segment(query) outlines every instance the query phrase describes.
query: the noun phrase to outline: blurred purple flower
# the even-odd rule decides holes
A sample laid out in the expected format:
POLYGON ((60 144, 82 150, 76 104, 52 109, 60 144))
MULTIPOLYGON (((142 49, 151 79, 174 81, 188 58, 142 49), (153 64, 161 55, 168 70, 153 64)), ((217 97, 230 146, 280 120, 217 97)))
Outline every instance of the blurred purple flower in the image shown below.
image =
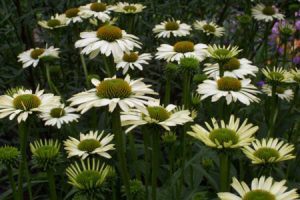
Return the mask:
POLYGON ((255 84, 259 87, 263 87, 261 86, 265 85, 265 82, 262 80, 258 82, 255 84))
POLYGON ((293 60, 294 65, 295 64, 299 64, 300 62, 300 57, 294 57, 293 60))
POLYGON ((279 48, 278 46, 277 51, 280 55, 283 55, 284 53, 284 48, 280 47, 279 48))
POLYGON ((295 26, 296 30, 300 30, 300 20, 297 20, 295 24, 295 26))

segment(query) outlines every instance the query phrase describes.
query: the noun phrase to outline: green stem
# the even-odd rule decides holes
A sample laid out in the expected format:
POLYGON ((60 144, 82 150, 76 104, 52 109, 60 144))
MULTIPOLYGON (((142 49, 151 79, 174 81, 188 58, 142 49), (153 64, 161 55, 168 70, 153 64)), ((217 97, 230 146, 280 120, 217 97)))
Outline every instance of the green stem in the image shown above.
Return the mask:
POLYGON ((149 182, 150 166, 149 162, 150 158, 149 148, 150 142, 150 137, 149 132, 147 128, 142 128, 143 135, 144 139, 144 157, 145 161, 144 162, 145 168, 145 172, 144 179, 145 177, 146 194, 146 200, 148 200, 149 194, 149 182))
POLYGON ((220 190, 221 192, 225 192, 229 191, 229 179, 230 167, 229 156, 226 152, 222 152, 219 154, 220 166, 220 190))
POLYGON ((286 68, 285 64, 286 66, 287 56, 287 43, 285 40, 284 45, 284 50, 283 61, 282 65, 285 69, 286 68))
POLYGON ((47 176, 49 185, 50 195, 50 199, 53 200, 57 200, 56 188, 55 184, 55 180, 54 176, 53 171, 49 169, 48 171, 47 169, 47 176))
POLYGON ((267 64, 268 58, 268 42, 269 28, 269 24, 271 23, 266 23, 264 37, 264 60, 267 64))
POLYGON ((185 109, 188 109, 189 108, 190 100, 190 82, 191 76, 190 72, 186 71, 184 72, 183 85, 183 96, 182 94, 183 101, 182 99, 183 104, 185 107, 185 109))
POLYGON ((45 64, 46 68, 46 74, 47 80, 49 87, 52 92, 57 94, 58 95, 62 97, 59 91, 52 81, 50 71, 50 67, 48 63, 45 64))
POLYGON ((131 14, 133 15, 129 14, 128 17, 128 31, 127 29, 128 33, 132 34, 133 33, 133 29, 135 18, 135 14, 131 14))
POLYGON ((165 92, 164 101, 164 105, 168 105, 170 103, 171 89, 171 75, 167 75, 166 79, 165 92))
POLYGON ((136 176, 137 179, 140 180, 141 180, 141 176, 138 163, 138 159, 136 151, 135 143, 133 134, 132 133, 128 133, 129 140, 130 150, 131 155, 133 159, 133 163, 136 176))
POLYGON ((15 200, 19 199, 17 197, 16 185, 13 177, 12 167, 8 166, 7 167, 8 175, 11 187, 12 187, 13 199, 15 200))
MULTIPOLYGON (((90 87, 90 83, 88 79, 88 71, 84 56, 83 54, 79 53, 81 62, 83 69, 85 77, 86 83, 86 87, 88 88, 90 87)), ((80 49, 80 53, 82 50, 83 49, 80 49)))
POLYGON ((108 57, 104 55, 102 56, 106 72, 109 77, 113 77, 116 73, 116 69, 114 63, 113 58, 112 56, 108 57))
POLYGON ((278 114, 278 98, 276 94, 276 86, 277 88, 276 84, 273 84, 272 87, 271 105, 270 120, 269 125, 268 136, 267 134, 268 138, 270 138, 274 136, 274 134, 275 126, 278 114))
POLYGON ((119 162, 119 167, 122 179, 123 179, 123 183, 125 187, 126 195, 128 200, 131 200, 130 186, 129 183, 129 175, 127 169, 126 155, 125 148, 125 144, 124 137, 121 125, 120 114, 120 108, 117 106, 112 113, 112 132, 114 135, 116 142, 116 150, 119 162))
POLYGON ((159 169, 159 159, 160 141, 160 132, 158 131, 153 131, 152 136, 153 137, 152 144, 152 200, 156 200, 157 198, 157 180, 159 169))
POLYGON ((30 180, 28 182, 29 177, 28 170, 27 155, 26 151, 27 151, 28 130, 29 127, 28 126, 27 122, 21 122, 19 125, 19 131, 20 147, 21 157, 21 161, 19 169, 18 186, 18 194, 19 200, 23 200, 23 179, 25 175, 27 178, 27 183, 29 195, 30 198, 32 196, 30 180))

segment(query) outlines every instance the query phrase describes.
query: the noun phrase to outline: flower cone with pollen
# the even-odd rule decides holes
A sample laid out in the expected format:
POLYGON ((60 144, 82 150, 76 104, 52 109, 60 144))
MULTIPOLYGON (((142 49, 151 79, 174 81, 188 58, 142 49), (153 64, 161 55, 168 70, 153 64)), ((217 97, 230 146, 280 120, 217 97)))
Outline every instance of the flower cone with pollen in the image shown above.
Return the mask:
POLYGON ((105 25, 101 27, 97 30, 97 37, 98 37, 103 40, 105 40, 111 42, 112 42, 118 39, 122 38, 122 31, 119 27, 111 25, 105 25))

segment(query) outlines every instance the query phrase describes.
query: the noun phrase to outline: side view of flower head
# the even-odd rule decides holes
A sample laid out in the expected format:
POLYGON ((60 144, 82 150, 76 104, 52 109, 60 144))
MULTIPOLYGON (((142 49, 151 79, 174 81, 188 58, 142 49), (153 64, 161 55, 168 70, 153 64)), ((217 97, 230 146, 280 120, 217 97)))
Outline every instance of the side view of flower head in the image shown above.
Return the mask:
POLYGON ((212 35, 216 37, 220 37, 224 35, 225 28, 224 30, 224 28, 217 25, 216 23, 212 22, 208 22, 204 20, 196 20, 193 25, 196 30, 200 30, 201 31, 205 34, 208 35, 212 35))
POLYGON ((274 6, 268 5, 267 6, 263 4, 257 4, 256 6, 252 8, 252 15, 256 20, 261 21, 267 22, 272 21, 276 19, 279 20, 283 20, 285 16, 283 14, 279 13, 278 9, 274 6))
POLYGON ((183 23, 182 24, 180 20, 166 20, 168 21, 164 21, 157 25, 153 28, 153 33, 157 35, 155 36, 158 38, 170 38, 171 36, 176 37, 180 37, 189 35, 192 29, 190 25, 183 23))
POLYGON ((112 158, 108 151, 114 150, 114 144, 111 144, 111 140, 112 141, 114 136, 110 134, 105 134, 104 132, 98 133, 98 131, 90 131, 89 133, 85 134, 80 133, 80 138, 78 141, 76 138, 70 137, 64 142, 65 150, 66 150, 68 154, 68 158, 70 157, 77 156, 82 158, 83 159, 87 158, 89 156, 94 155, 98 155, 108 159, 112 158))
POLYGON ((159 100, 155 100, 157 101, 151 101, 147 103, 147 105, 146 109, 141 110, 137 109, 131 110, 127 112, 123 112, 121 116, 122 127, 123 126, 127 126, 132 125, 125 131, 128 132, 137 127, 141 125, 149 124, 158 125, 167 130, 170 131, 170 128, 178 125, 182 125, 188 122, 192 122, 191 114, 189 110, 184 110, 178 109, 175 105, 171 104, 165 107, 161 105, 159 100))
POLYGON ((67 19, 65 15, 63 14, 55 14, 54 16, 50 16, 52 17, 48 20, 42 20, 38 22, 39 25, 44 28, 47 29, 53 30, 54 29, 63 27, 67 26, 67 19))
MULTIPOLYGON (((290 89, 283 87, 277 86, 276 89, 276 94, 280 99, 285 100, 288 102, 289 102, 293 99, 294 95, 294 93, 292 89, 290 89)), ((272 96, 272 86, 268 85, 269 84, 264 84, 262 87, 262 91, 269 96, 272 96)))
POLYGON ((87 91, 76 94, 67 101, 71 102, 70 106, 78 106, 77 110, 82 114, 84 113, 93 107, 109 106, 109 111, 113 112, 117 105, 122 109, 120 110, 127 111, 131 108, 136 108, 143 109, 149 100, 154 98, 145 95, 153 95, 157 94, 150 88, 152 86, 144 84, 143 79, 131 80, 129 74, 123 79, 114 77, 112 78, 107 78, 102 81, 96 79, 92 79, 92 82, 95 88, 87 91))
POLYGON ((187 134, 202 142, 207 146, 220 149, 225 148, 240 148, 249 145, 254 139, 254 134, 258 131, 258 126, 254 126, 253 124, 249 123, 247 119, 241 123, 240 119, 235 117, 232 114, 228 123, 221 120, 219 124, 218 121, 214 118, 211 119, 212 123, 212 127, 209 123, 205 122, 206 128, 204 128, 198 124, 191 126, 192 131, 188 131, 187 134))
POLYGON ((238 195, 229 192, 219 193, 218 192, 218 197, 222 200, 255 200, 259 199, 264 200, 295 200, 299 198, 299 196, 297 193, 296 189, 293 189, 288 191, 288 187, 285 186, 286 180, 283 180, 278 182, 276 181, 271 177, 265 178, 267 177, 261 176, 263 177, 253 179, 251 183, 251 188, 244 182, 240 182, 235 178, 233 178, 233 181, 231 185, 233 188, 238 194, 238 195))
POLYGON ((126 14, 135 14, 140 13, 147 7, 142 4, 138 3, 119 2, 114 6, 113 7, 114 12, 126 14))
POLYGON ((112 6, 105 4, 107 3, 97 2, 93 2, 95 3, 90 3, 79 7, 79 11, 78 15, 79 15, 83 18, 88 18, 93 17, 98 19, 103 22, 109 21, 112 8, 112 6))

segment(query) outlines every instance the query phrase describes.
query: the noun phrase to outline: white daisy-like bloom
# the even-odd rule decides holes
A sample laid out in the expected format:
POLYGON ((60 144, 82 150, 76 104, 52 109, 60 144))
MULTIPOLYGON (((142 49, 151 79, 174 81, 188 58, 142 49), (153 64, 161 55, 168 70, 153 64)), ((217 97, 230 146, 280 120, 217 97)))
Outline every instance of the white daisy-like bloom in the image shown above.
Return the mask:
POLYGON ((129 68, 133 70, 136 68, 140 70, 143 70, 143 66, 141 65, 146 65, 150 63, 148 61, 152 59, 152 58, 151 54, 147 53, 140 54, 137 52, 130 52, 128 53, 124 53, 124 55, 122 57, 118 58, 115 59, 116 67, 118 69, 123 69, 123 74, 126 74, 129 69, 129 68))
POLYGON ((180 37, 190 35, 190 32, 192 29, 190 25, 183 23, 182 24, 180 20, 167 20, 169 21, 164 21, 157 25, 153 28, 153 32, 155 33, 157 38, 169 38, 172 36, 176 37, 180 37))
POLYGON ((244 147, 243 151, 246 156, 251 160, 253 164, 258 164, 273 163, 293 159, 296 157, 291 153, 295 148, 293 144, 289 144, 279 140, 278 138, 274 139, 275 138, 272 138, 268 139, 256 140, 252 142, 252 147, 248 146, 244 147))
POLYGON ((156 95, 157 93, 152 90, 150 85, 146 85, 142 80, 144 79, 130 80, 129 74, 123 79, 114 77, 110 78, 107 78, 102 81, 96 79, 92 79, 92 83, 95 87, 95 88, 76 94, 71 98, 67 101, 71 101, 71 106, 79 105, 78 106, 77 110, 83 114, 84 113, 93 107, 109 106, 109 112, 113 112, 118 104, 122 111, 127 111, 131 108, 145 109, 145 104, 147 104, 149 100, 152 100, 153 98, 145 95, 153 94, 156 95))
MULTIPOLYGON (((288 102, 290 102, 292 99, 293 101, 294 93, 292 89, 287 89, 283 87, 279 86, 276 86, 276 93, 275 93, 280 99, 285 100, 288 102)), ((262 91, 268 95, 268 96, 272 96, 272 86, 268 84, 264 84, 262 87, 262 91)))
MULTIPOLYGON (((244 79, 246 76, 250 75, 255 77, 257 72, 258 72, 258 68, 256 66, 252 65, 252 62, 245 58, 239 59, 232 57, 228 62, 223 65, 224 75, 225 76, 233 77, 238 78, 244 79)), ((203 71, 206 74, 210 77, 214 78, 220 76, 219 64, 217 63, 213 64, 209 63, 203 64, 206 66, 203 71)))
POLYGON ((141 4, 130 3, 124 2, 119 2, 114 6, 113 7, 114 12, 122 13, 127 14, 134 14, 142 12, 144 8, 145 8, 147 7, 141 4))
POLYGON ((218 101, 221 97, 225 97, 226 99, 227 104, 238 101, 246 105, 248 105, 253 102, 259 102, 259 98, 255 96, 258 93, 260 93, 254 85, 250 84, 251 80, 249 79, 244 79, 240 80, 236 78, 232 77, 225 76, 223 77, 218 77, 214 80, 204 80, 203 83, 198 85, 197 93, 198 92, 201 96, 202 100, 210 96, 212 96, 212 97, 211 101, 214 102, 218 101))
POLYGON ((104 134, 103 130, 99 135, 98 131, 90 131, 89 133, 85 134, 80 133, 80 138, 78 141, 76 138, 70 137, 65 141, 64 142, 65 150, 67 151, 68 157, 69 158, 75 156, 81 157, 82 161, 86 158, 91 155, 97 155, 110 159, 111 155, 107 152, 115 149, 114 144, 110 144, 114 137, 112 134, 104 134))
POLYGON ((80 115, 79 114, 75 114, 76 111, 77 110, 71 107, 67 107, 63 104, 61 104, 61 105, 53 107, 47 107, 46 109, 42 110, 41 109, 41 113, 39 116, 45 123, 46 126, 56 126, 59 130, 63 124, 67 124, 74 121, 77 122, 80 117, 80 115))
POLYGON ((32 90, 20 88, 10 94, 7 94, 0 96, 0 118, 4 118, 9 116, 10 121, 16 117, 18 122, 26 121, 29 115, 33 114, 35 112, 39 112, 50 107, 58 106, 60 103, 60 97, 52 94, 44 94, 44 90, 37 89, 33 94, 32 90))
POLYGON ((286 70, 281 67, 275 67, 275 66, 272 68, 267 67, 261 70, 263 74, 267 79, 267 81, 273 83, 271 82, 278 83, 290 83, 294 81, 291 78, 290 73, 286 71, 286 70))
POLYGON ((109 21, 110 19, 110 15, 112 8, 112 7, 105 4, 106 3, 97 2, 93 2, 95 3, 90 3, 86 5, 79 7, 79 11, 80 10, 78 14, 79 15, 84 18, 88 18, 93 17, 98 19, 102 21, 103 22, 109 21))
POLYGON ((113 55, 114 58, 122 57, 125 52, 127 53, 131 51, 135 48, 141 48, 141 43, 139 42, 137 37, 131 34, 128 34, 123 30, 116 26, 110 25, 105 25, 100 27, 97 31, 88 32, 84 32, 80 33, 80 37, 82 38, 75 43, 75 48, 84 48, 81 52, 83 54, 89 54, 91 59, 95 57, 100 53, 106 56, 113 55))
POLYGON ((127 133, 133 129, 141 125, 150 124, 156 124, 162 127, 168 131, 170 131, 170 127, 172 127, 185 124, 185 123, 193 121, 191 114, 189 110, 185 110, 179 109, 175 105, 171 104, 165 107, 161 105, 159 100, 154 100, 156 101, 150 101, 147 106, 146 109, 141 110, 137 109, 134 109, 127 112, 122 112, 121 116, 121 120, 122 126, 126 126, 130 125, 130 127, 126 130, 126 134, 127 133))
POLYGON ((59 55, 59 48, 55 48, 52 46, 48 47, 50 48, 33 48, 19 54, 18 57, 18 62, 22 62, 23 64, 22 68, 26 68, 32 65, 34 67, 36 67, 38 64, 41 58, 46 57, 59 58, 58 53, 59 55))
POLYGON ((233 188, 238 194, 238 195, 228 192, 224 192, 218 193, 218 197, 222 200, 255 200, 259 199, 264 200, 295 200, 299 198, 299 196, 297 193, 297 189, 294 189, 287 191, 289 187, 285 186, 287 180, 283 180, 279 182, 273 180, 272 176, 267 178, 263 176, 262 177, 253 179, 251 183, 251 188, 244 182, 240 182, 235 178, 233 178, 233 182, 231 185, 233 188))
POLYGON ((232 45, 227 46, 227 47, 223 45, 224 46, 217 45, 213 44, 215 45, 208 45, 207 51, 208 55, 208 57, 210 57, 216 60, 217 61, 227 61, 232 58, 236 56, 241 50, 236 46, 230 46, 232 45))
POLYGON ((67 19, 65 15, 66 14, 57 14, 54 16, 50 16, 52 17, 48 20, 37 21, 39 25, 44 28, 53 30, 54 29, 62 27, 67 26, 66 21, 67 23, 67 19))
POLYGON ((263 4, 258 4, 250 10, 252 10, 252 15, 254 18, 255 19, 259 21, 263 21, 267 22, 272 21, 275 19, 280 20, 284 20, 284 15, 278 12, 278 9, 274 6, 267 6, 263 4))
POLYGON ((71 23, 75 23, 82 22, 83 20, 79 14, 80 10, 79 8, 75 7, 73 8, 69 8, 71 9, 66 10, 64 14, 67 20, 66 23, 68 26, 71 23))
POLYGON ((191 126, 192 130, 187 132, 187 134, 203 142, 207 146, 220 149, 225 148, 240 148, 249 145, 254 139, 254 133, 258 131, 258 126, 255 126, 251 123, 246 123, 249 121, 246 119, 241 124, 239 118, 235 118, 232 114, 227 125, 222 119, 219 124, 215 118, 211 119, 212 123, 212 127, 209 123, 205 122, 206 129, 199 125, 198 124, 191 126))
POLYGON ((300 83, 300 69, 299 69, 295 68, 297 69, 293 69, 289 72, 289 76, 291 80, 290 82, 293 82, 300 83))
POLYGON ((193 42, 189 41, 178 41, 180 42, 176 42, 173 46, 168 44, 162 44, 157 48, 158 52, 156 54, 156 58, 160 60, 162 59, 167 61, 168 62, 172 62, 176 61, 179 62, 181 58, 186 57, 193 57, 200 61, 202 61, 206 58, 207 54, 206 49, 207 49, 207 45, 202 43, 194 44, 193 42))
POLYGON ((212 22, 208 22, 204 20, 196 20, 193 25, 196 30, 199 30, 203 32, 207 35, 213 35, 217 37, 220 37, 224 35, 225 28, 224 30, 224 28, 217 25, 216 23, 212 22))

